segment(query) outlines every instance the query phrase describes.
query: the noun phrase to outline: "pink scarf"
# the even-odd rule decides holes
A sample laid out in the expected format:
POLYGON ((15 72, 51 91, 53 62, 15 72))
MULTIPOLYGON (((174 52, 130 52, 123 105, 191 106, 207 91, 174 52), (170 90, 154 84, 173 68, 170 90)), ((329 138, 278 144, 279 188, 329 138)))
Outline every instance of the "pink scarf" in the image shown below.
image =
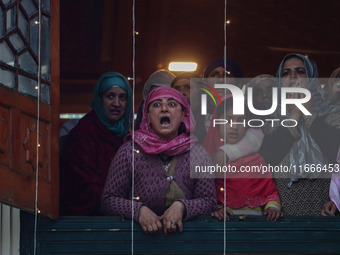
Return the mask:
POLYGON ((195 130, 195 121, 189 105, 185 97, 181 93, 174 89, 169 87, 160 87, 151 91, 145 100, 143 107, 143 116, 141 125, 139 130, 135 131, 134 136, 134 141, 141 147, 144 152, 151 154, 158 154, 162 153, 168 156, 178 155, 189 151, 194 144, 197 140, 196 136, 189 134, 195 130), (185 126, 185 132, 181 134, 175 138, 171 140, 165 140, 156 135, 148 120, 148 114, 147 110, 150 103, 161 98, 172 98, 182 105, 183 109, 185 113, 184 117, 183 122, 185 126))
MULTIPOLYGON (((335 166, 332 174, 332 177, 330 187, 330 197, 331 199, 335 204, 338 210, 340 211, 340 180, 339 167, 340 166, 335 166), (336 167, 338 168, 336 169, 335 169, 336 167)), ((340 163, 340 147, 339 149, 337 160, 337 162, 340 163)))

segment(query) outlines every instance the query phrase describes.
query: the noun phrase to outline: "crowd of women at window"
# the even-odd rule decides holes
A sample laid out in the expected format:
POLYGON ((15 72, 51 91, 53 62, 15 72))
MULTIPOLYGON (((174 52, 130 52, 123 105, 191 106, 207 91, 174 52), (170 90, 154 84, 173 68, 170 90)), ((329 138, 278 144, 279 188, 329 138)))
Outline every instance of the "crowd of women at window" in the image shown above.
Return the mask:
MULTIPOLYGON (((91 109, 68 134, 62 148, 60 184, 60 215, 118 215, 136 220, 147 233, 165 233, 183 231, 182 221, 201 215, 211 214, 221 220, 233 214, 267 215, 268 221, 274 221, 285 215, 335 215, 340 209, 340 180, 338 163, 340 159, 340 68, 336 69, 324 87, 319 83, 317 67, 314 61, 300 54, 289 54, 281 61, 275 78, 269 75, 259 75, 245 85, 253 88, 253 104, 258 109, 269 109, 272 104, 272 88, 277 86, 279 93, 282 87, 299 87, 309 89, 313 99, 303 105, 313 115, 305 115, 293 104, 288 104, 286 117, 279 111, 274 112, 273 118, 296 120, 299 125, 287 127, 277 124, 254 128, 238 125, 211 125, 211 118, 227 119, 236 122, 251 118, 252 114, 248 110, 242 115, 233 115, 233 95, 219 92, 222 102, 208 105, 212 110, 210 115, 202 116, 200 106, 200 90, 195 82, 190 83, 190 79, 200 77, 193 73, 183 73, 176 76, 168 71, 160 70, 153 73, 145 84, 143 94, 143 101, 139 108, 136 123, 132 126, 132 93, 129 83, 121 74, 113 72, 106 73, 100 77, 95 87, 91 109), (255 177, 249 174, 229 173, 219 178, 191 178, 190 173, 192 166, 191 162, 204 167, 215 164, 235 166, 238 170, 243 165, 258 166, 268 164, 286 166, 320 165, 335 168, 327 174, 318 171, 304 171, 304 166, 288 173, 277 172, 255 177)), ((237 63, 229 59, 217 58, 205 68, 202 78, 220 79, 241 87, 242 69, 237 63)), ((288 98, 300 98, 300 93, 289 93, 288 98)))

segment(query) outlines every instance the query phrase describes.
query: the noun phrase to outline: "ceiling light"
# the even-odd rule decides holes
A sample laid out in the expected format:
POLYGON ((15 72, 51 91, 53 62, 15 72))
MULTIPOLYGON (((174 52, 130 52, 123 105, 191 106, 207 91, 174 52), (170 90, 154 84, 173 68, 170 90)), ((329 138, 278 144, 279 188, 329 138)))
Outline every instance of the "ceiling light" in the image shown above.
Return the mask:
POLYGON ((80 118, 84 117, 85 113, 61 113, 59 116, 60 119, 82 119, 80 118))
POLYGON ((197 63, 193 62, 171 62, 169 65, 168 69, 171 71, 196 71, 197 67, 197 63))

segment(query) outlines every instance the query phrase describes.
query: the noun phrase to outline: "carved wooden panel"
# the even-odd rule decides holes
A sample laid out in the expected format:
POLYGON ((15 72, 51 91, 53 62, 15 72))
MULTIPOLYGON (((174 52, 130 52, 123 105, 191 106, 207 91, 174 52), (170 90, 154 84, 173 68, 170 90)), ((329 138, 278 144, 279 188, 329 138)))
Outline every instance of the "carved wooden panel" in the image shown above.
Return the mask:
POLYGON ((21 123, 20 127, 21 139, 22 146, 21 147, 21 158, 22 160, 21 165, 23 166, 20 168, 28 174, 36 174, 37 168, 37 162, 36 164, 37 156, 37 149, 39 152, 38 162, 39 170, 39 177, 49 181, 50 175, 49 168, 50 154, 48 153, 49 149, 48 145, 48 141, 50 137, 50 133, 48 124, 44 123, 43 121, 39 121, 39 139, 37 142, 37 131, 38 127, 36 118, 33 118, 28 116, 22 115, 21 118, 21 123))
MULTIPOLYGON (((35 211, 35 204, 37 196, 37 206, 41 213, 54 218, 58 218, 59 194, 59 145, 58 141, 59 127, 59 100, 60 91, 59 80, 60 56, 59 43, 59 0, 43 1, 42 34, 43 39, 41 53, 43 67, 41 71, 41 90, 36 89, 37 76, 34 72, 36 61, 31 59, 23 50, 13 52, 15 61, 0 62, 0 168, 0 202, 33 212, 35 211), (51 50, 43 45, 51 40, 51 50), (1 70, 6 70, 7 77, 1 75, 1 70), (47 18, 51 13, 50 28, 47 18), (51 65, 51 78, 48 71, 49 64, 51 65), (37 168, 40 172, 36 181, 37 168), (36 197, 36 189, 38 192, 36 197)), ((28 19, 36 19, 38 12, 38 1, 30 1, 13 1, 6 8, 13 8, 13 10, 23 11, 21 7, 34 12, 28 19), (28 2, 34 5, 27 5, 28 2)), ((32 22, 30 29, 36 29, 39 22, 32 22)), ((11 20, 16 21, 17 15, 14 11, 11 20)), ((4 5, 0 3, 0 16, 4 5)), ((0 34, 0 44, 5 40, 0 34)), ((35 41, 31 39, 24 44, 35 41)), ((12 36, 9 32, 5 36, 12 36)))

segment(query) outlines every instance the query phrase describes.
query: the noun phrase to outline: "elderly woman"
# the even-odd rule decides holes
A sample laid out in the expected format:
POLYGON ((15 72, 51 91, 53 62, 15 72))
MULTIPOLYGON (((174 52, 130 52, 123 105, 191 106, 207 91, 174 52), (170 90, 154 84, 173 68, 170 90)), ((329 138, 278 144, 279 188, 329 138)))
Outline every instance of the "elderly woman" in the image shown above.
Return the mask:
POLYGON ((190 161, 202 166, 211 165, 210 155, 199 145, 195 145, 197 138, 189 134, 194 130, 195 123, 187 99, 179 92, 169 87, 162 87, 151 91, 145 101, 143 109, 143 117, 140 130, 134 132, 133 140, 128 140, 118 151, 110 167, 102 198, 102 207, 104 212, 109 215, 121 215, 127 218, 133 217, 141 226, 146 233, 160 233, 163 227, 165 236, 169 232, 176 232, 178 226, 180 233, 183 229, 182 220, 187 220, 199 215, 209 214, 216 207, 216 195, 213 179, 196 179, 190 178, 190 161), (132 197, 136 198, 132 205, 131 201, 132 197), (133 147, 134 153, 134 162, 132 156, 133 147), (180 125, 185 127, 180 129, 180 125))
POLYGON ((102 214, 100 210, 100 201, 110 163, 118 149, 123 143, 123 137, 127 134, 131 115, 132 95, 129 83, 121 74, 113 72, 108 72, 100 77, 94 89, 94 98, 91 104, 92 110, 81 119, 68 135, 64 145, 60 171, 60 215, 98 215, 102 214))

